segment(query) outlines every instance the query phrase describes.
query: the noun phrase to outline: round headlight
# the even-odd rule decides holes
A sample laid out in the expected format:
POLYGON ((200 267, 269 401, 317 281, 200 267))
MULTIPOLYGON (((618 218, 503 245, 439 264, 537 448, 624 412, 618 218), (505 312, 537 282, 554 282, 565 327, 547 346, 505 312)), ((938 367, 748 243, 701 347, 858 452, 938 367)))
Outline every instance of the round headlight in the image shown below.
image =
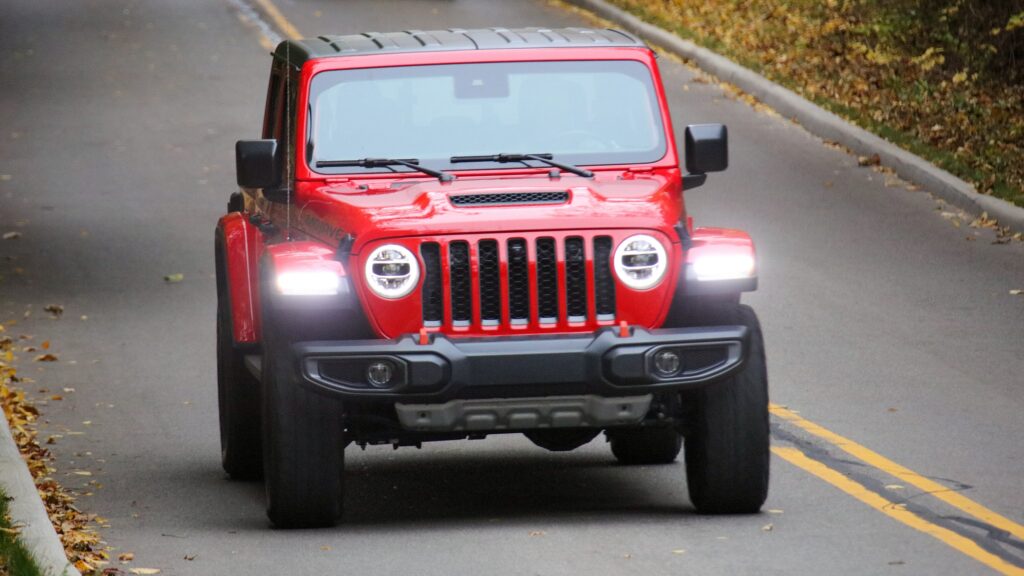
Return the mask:
POLYGON ((417 260, 411 251, 400 245, 388 244, 374 249, 370 254, 365 263, 365 275, 368 286, 379 296, 390 299, 400 298, 409 294, 416 287, 419 277, 419 268, 417 260))
POLYGON ((651 236, 647 235, 634 235, 621 242, 615 252, 614 259, 614 265, 617 276, 625 284, 631 288, 641 290, 651 288, 659 283, 668 268, 668 258, 666 250, 660 242, 651 236))

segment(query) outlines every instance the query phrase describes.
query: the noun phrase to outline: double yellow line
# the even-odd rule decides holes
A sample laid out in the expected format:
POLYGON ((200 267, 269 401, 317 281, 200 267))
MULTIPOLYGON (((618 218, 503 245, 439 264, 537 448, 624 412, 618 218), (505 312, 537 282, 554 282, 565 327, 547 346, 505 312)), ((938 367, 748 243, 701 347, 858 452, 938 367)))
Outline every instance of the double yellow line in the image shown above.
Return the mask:
MULTIPOLYGON (((931 522, 872 491, 861 484, 822 463, 812 459, 796 448, 775 446, 771 450, 779 457, 821 479, 887 516, 935 538, 954 549, 1003 574, 1024 576, 1024 570, 989 552, 970 539, 931 522)), ((1024 527, 951 489, 908 469, 861 445, 808 420, 781 406, 773 404, 770 408, 772 414, 842 450, 879 470, 920 489, 937 499, 987 524, 1004 531, 1024 541, 1024 527)), ((252 0, 284 35, 291 39, 299 39, 303 36, 271 0, 252 0)), ((261 32, 260 43, 269 50, 274 48, 272 40, 261 32)))
MULTIPOLYGON (((777 456, 823 480, 880 512, 904 524, 931 536, 960 552, 1003 574, 1024 575, 1024 570, 989 552, 970 539, 931 522, 872 491, 859 483, 818 461, 810 458, 796 448, 775 446, 771 449, 777 456)), ((922 490, 931 496, 991 526, 1003 530, 1017 538, 1024 540, 1024 527, 951 489, 919 474, 855 442, 804 418, 789 409, 774 404, 769 408, 772 414, 823 440, 875 468, 922 490)))

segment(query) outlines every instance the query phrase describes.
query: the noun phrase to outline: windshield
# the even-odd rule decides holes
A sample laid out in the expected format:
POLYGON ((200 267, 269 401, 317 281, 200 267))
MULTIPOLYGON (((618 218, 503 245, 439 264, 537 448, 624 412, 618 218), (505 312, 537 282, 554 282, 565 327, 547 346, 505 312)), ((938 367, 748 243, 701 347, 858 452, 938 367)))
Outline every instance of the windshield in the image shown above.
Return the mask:
MULTIPOLYGON (((438 169, 509 168, 509 164, 490 162, 453 165, 448 161, 451 156, 509 153, 535 154, 549 153, 563 163, 591 165, 648 163, 659 160, 666 152, 665 134, 650 72, 642 62, 620 60, 494 63, 417 66, 329 71, 318 74, 310 84, 311 127, 306 159, 313 168, 320 161, 384 158, 418 159, 422 165, 438 169)), ((314 168, 321 173, 408 171, 403 166, 314 168)))

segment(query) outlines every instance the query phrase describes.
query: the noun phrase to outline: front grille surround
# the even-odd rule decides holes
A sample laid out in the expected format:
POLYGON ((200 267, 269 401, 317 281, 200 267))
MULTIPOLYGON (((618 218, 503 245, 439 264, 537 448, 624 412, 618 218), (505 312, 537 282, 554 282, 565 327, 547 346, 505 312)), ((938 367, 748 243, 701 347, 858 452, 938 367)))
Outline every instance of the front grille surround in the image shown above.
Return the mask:
POLYGON ((615 301, 616 281, 611 270, 612 237, 606 234, 532 234, 498 236, 425 240, 419 247, 424 261, 424 278, 421 290, 424 325, 462 330, 528 327, 576 329, 613 324, 616 318, 615 301))

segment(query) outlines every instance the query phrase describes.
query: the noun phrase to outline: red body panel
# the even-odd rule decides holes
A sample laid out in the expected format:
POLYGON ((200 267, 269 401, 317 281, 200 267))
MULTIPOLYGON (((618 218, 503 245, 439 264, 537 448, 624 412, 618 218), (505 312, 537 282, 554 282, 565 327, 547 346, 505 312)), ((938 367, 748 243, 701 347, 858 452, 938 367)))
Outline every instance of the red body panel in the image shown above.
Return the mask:
POLYGON ((256 227, 251 224, 243 213, 233 212, 222 217, 218 224, 224 243, 224 251, 225 273, 232 310, 233 336, 236 344, 251 344, 259 341, 260 326, 259 321, 259 289, 257 261, 262 248, 262 235, 256 227))
POLYGON ((712 254, 718 256, 740 255, 749 256, 756 262, 756 255, 753 241, 748 234, 740 230, 708 227, 701 227, 694 230, 692 236, 692 245, 686 254, 686 263, 691 264, 701 257, 712 254))
MULTIPOLYGON (((643 292, 629 289, 616 278, 616 319, 596 320, 593 284, 589 285, 587 321, 571 322, 566 318, 565 293, 560 293, 560 317, 556 323, 541 325, 534 309, 528 324, 511 325, 507 297, 502 302, 502 321, 496 326, 481 325, 479 302, 474 301, 470 326, 457 326, 447 321, 431 329, 455 336, 489 336, 590 331, 622 321, 650 328, 661 326, 668 311, 683 262, 690 262, 695 251, 713 248, 754 250, 749 238, 741 232, 716 229, 697 229, 693 249, 685 255, 674 227, 685 216, 681 176, 672 125, 654 54, 646 48, 576 48, 406 53, 323 58, 307 62, 298 75, 296 150, 305 150, 309 84, 315 75, 326 70, 457 63, 619 59, 640 61, 650 69, 665 129, 666 153, 653 164, 588 166, 594 173, 592 180, 566 173, 551 179, 548 168, 513 167, 496 170, 454 170, 458 180, 444 183, 422 174, 402 173, 321 175, 310 167, 301 153, 297 157, 291 204, 269 202, 254 190, 245 190, 245 213, 272 224, 264 244, 254 236, 264 236, 240 214, 221 218, 229 251, 228 266, 237 342, 256 342, 259 333, 258 276, 256 265, 265 254, 276 271, 327 267, 345 276, 345 269, 361 271, 368 251, 383 243, 400 243, 412 251, 424 266, 418 246, 429 240, 443 245, 453 240, 497 240, 503 247, 510 238, 551 238, 612 236, 613 248, 630 234, 643 233, 658 237, 670 254, 670 267, 661 283, 643 292), (556 205, 455 206, 449 197, 465 193, 519 192, 529 191, 568 191, 569 201, 556 205), (353 237, 350 260, 344 266, 334 259, 340 241, 353 237)), ((389 301, 370 291, 361 272, 349 275, 369 322, 382 338, 418 332, 423 325, 421 284, 407 296, 389 301)), ((451 307, 447 271, 442 260, 445 318, 450 318, 451 307)), ((531 252, 529 263, 532 302, 536 302, 536 263, 531 252)), ((558 279, 565 282, 565 258, 558 258, 558 279)), ((507 265, 503 259, 500 268, 503 286, 507 286, 507 265)), ((476 260, 471 260, 474 292, 478 284, 476 260)), ((593 278, 593 260, 587 257, 587 278, 593 278)))
POLYGON ((263 266, 269 266, 275 274, 287 272, 308 271, 330 271, 341 277, 346 277, 346 272, 341 263, 334 259, 335 251, 329 248, 320 242, 312 241, 292 241, 265 246, 263 266))

